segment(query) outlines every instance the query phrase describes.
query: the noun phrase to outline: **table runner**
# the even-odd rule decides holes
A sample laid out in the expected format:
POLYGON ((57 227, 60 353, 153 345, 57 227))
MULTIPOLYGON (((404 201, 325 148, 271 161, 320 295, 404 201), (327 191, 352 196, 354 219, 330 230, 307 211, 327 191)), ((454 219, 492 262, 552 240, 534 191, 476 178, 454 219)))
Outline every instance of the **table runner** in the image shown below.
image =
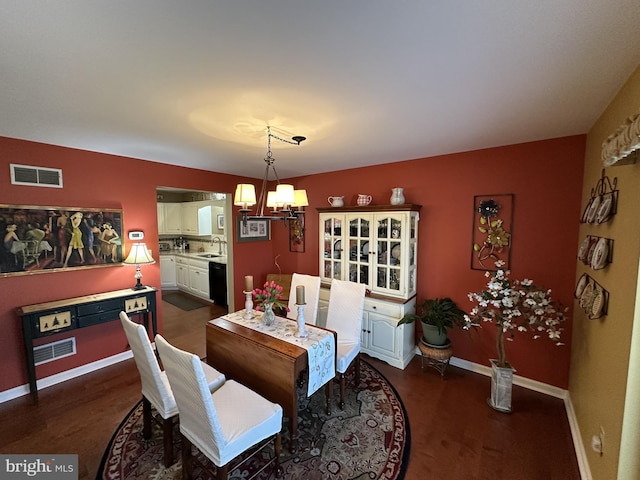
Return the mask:
POLYGON ((276 316, 273 325, 267 327, 262 320, 263 312, 254 311, 254 319, 244 319, 245 309, 219 317, 221 318, 301 347, 308 351, 309 377, 307 396, 310 396, 327 382, 335 377, 335 342, 333 332, 329 331, 306 324, 307 338, 299 338, 294 335, 297 330, 297 322, 286 318, 276 316))

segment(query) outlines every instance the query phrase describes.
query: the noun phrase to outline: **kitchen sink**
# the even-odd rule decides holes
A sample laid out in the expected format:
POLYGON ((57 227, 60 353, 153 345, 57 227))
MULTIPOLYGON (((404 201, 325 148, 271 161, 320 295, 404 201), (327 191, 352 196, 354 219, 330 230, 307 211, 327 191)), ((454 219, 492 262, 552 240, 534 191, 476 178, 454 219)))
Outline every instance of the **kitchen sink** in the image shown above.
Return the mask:
POLYGON ((222 255, 216 254, 199 254, 198 257, 207 258, 214 258, 219 257, 222 255))

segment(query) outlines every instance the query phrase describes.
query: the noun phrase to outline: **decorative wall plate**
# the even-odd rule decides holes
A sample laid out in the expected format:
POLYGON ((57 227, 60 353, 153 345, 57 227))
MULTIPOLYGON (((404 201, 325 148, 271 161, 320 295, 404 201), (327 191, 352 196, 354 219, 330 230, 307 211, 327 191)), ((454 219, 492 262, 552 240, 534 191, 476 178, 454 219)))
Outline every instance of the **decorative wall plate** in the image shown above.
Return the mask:
POLYGON ((580 245, 578 253, 578 258, 581 262, 586 263, 587 256, 589 249, 591 240, 589 236, 587 236, 580 245))
POLYGON ((610 193, 603 196, 603 199, 599 207, 595 217, 595 222, 599 224, 606 222, 609 218, 613 205, 613 195, 614 194, 610 193))
POLYGON ((575 298, 580 299, 583 292, 587 284, 589 278, 587 274, 583 274, 579 279, 577 284, 576 289, 574 294, 575 298))
POLYGON ((592 204, 594 200, 594 198, 590 198, 585 208, 581 217, 581 222, 583 223, 587 223, 587 220, 590 209, 592 204))
POLYGON ((600 208, 601 202, 602 200, 600 196, 598 196, 593 199, 587 215, 587 223, 594 223, 595 221, 598 210, 600 208))
POLYGON ((595 248, 599 239, 596 237, 591 237, 590 240, 589 249, 587 254, 587 258, 585 263, 590 266, 595 252, 595 248))
POLYGON ((588 312, 589 318, 594 319, 600 318, 603 312, 605 301, 603 290, 599 287, 595 289, 592 298, 590 311, 588 312))
POLYGON ((580 298, 580 305, 584 310, 588 312, 591 308, 593 298, 594 290, 594 284, 591 282, 589 282, 584 289, 580 298))
POLYGON ((593 255, 590 264, 592 269, 596 270, 604 268, 607 264, 608 253, 609 251, 608 240, 605 238, 600 238, 595 246, 593 255))

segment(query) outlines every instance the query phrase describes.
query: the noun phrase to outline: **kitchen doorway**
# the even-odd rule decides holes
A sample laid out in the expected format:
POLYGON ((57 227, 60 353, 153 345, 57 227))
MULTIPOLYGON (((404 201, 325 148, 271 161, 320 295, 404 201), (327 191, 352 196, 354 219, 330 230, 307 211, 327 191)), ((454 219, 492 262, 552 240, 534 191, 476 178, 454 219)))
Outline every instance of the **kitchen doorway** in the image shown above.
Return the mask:
POLYGON ((227 307, 230 311, 234 311, 233 267, 233 232, 231 227, 232 195, 223 193, 181 189, 170 187, 157 187, 158 228, 159 250, 162 289, 163 293, 174 291, 197 297, 208 302, 227 307))

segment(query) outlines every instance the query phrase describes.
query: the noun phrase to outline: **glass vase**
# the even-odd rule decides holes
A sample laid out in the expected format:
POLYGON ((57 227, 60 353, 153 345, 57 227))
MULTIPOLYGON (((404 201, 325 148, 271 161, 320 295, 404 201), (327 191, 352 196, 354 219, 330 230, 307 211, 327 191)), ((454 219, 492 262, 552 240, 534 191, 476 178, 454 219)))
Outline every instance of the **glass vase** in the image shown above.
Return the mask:
POLYGON ((273 309, 273 304, 271 303, 266 303, 264 304, 264 308, 263 323, 267 326, 272 326, 275 321, 275 315, 273 309))

